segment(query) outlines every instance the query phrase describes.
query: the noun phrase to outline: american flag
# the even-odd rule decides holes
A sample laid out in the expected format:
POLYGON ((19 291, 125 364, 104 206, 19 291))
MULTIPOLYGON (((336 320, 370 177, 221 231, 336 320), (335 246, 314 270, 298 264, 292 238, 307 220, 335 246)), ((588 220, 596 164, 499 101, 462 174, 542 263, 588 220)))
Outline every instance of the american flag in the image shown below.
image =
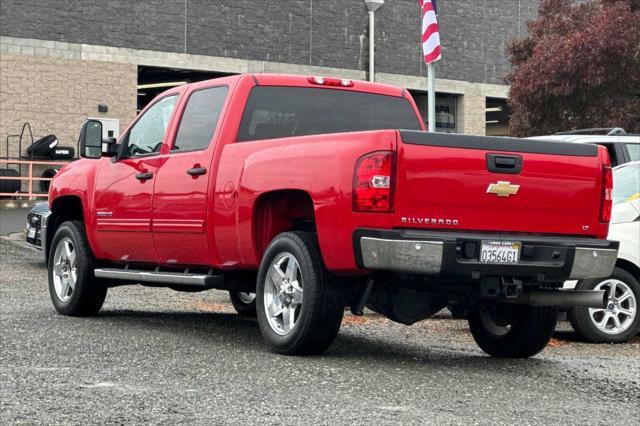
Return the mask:
POLYGON ((437 21, 435 0, 419 0, 422 11, 422 37, 421 39, 423 50, 424 59, 427 64, 441 59, 441 48, 438 23, 437 21))

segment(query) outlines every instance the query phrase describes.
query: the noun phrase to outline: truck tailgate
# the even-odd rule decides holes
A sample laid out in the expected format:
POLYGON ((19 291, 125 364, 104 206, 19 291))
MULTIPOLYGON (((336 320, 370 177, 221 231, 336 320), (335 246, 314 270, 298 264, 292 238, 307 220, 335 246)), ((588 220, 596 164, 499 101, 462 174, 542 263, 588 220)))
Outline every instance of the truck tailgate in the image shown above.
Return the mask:
POLYGON ((398 145, 395 204, 395 226, 399 228, 467 230, 497 232, 595 236, 602 232, 603 224, 599 223, 602 183, 603 154, 596 145, 575 144, 505 138, 434 134, 412 131, 400 131, 401 141, 398 145))

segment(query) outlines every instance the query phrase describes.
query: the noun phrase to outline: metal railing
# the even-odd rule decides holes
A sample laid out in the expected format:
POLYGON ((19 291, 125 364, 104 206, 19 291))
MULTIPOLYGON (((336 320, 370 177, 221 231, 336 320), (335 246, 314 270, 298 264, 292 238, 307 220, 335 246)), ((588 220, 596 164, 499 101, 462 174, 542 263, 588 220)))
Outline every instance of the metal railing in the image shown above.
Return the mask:
POLYGON ((27 176, 0 176, 0 181, 5 180, 14 181, 19 180, 21 183, 25 181, 27 182, 27 191, 22 191, 22 184, 18 192, 0 192, 0 197, 9 197, 26 198, 29 200, 35 200, 38 198, 48 199, 48 193, 34 192, 33 186, 34 182, 51 181, 53 177, 33 177, 34 167, 42 165, 49 166, 64 166, 72 161, 47 161, 25 160, 0 159, 0 168, 9 168, 8 165, 18 165, 21 170, 26 168, 27 172, 27 176))

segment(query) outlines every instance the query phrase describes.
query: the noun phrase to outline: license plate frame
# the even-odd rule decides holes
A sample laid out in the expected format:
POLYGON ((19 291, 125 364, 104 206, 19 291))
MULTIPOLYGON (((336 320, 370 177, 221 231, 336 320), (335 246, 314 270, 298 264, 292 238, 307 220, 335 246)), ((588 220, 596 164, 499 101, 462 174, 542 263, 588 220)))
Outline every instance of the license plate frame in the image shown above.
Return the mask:
POLYGON ((519 264, 522 246, 522 242, 516 241, 490 240, 482 240, 480 246, 479 261, 484 264, 505 265, 515 265, 519 264))
POLYGON ((37 231, 35 227, 29 227, 27 233, 27 238, 30 239, 35 239, 36 235, 36 231, 37 231))

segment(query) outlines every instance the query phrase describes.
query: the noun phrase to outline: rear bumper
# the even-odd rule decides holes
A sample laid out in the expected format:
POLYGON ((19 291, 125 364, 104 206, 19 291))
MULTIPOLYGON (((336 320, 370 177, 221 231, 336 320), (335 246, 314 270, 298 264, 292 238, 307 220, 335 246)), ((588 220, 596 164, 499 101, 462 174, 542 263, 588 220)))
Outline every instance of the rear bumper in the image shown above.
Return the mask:
POLYGON ((567 279, 582 279, 606 277, 612 273, 616 261, 619 243, 614 241, 580 238, 544 237, 509 234, 433 232, 428 231, 359 229, 354 234, 354 251, 358 266, 367 269, 393 271, 417 274, 457 276, 462 278, 475 279, 491 276, 506 276, 545 282, 561 282, 567 279), (522 243, 520 261, 516 264, 505 265, 480 263, 479 258, 479 247, 482 240, 518 241, 522 243))

